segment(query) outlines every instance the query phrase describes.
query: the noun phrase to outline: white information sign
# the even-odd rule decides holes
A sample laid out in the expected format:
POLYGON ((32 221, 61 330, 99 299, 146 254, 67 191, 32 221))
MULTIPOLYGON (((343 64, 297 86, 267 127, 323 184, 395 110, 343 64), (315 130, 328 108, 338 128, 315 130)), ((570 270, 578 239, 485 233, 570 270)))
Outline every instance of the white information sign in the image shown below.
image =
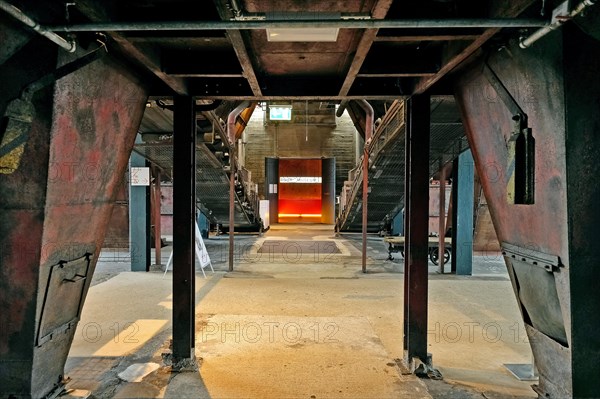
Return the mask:
POLYGON ((280 183, 322 183, 322 177, 298 176, 284 176, 280 177, 280 183))
POLYGON ((133 186, 150 186, 150 167, 131 167, 130 174, 130 184, 133 186))
MULTIPOLYGON (((197 222, 195 224, 195 253, 196 257, 200 263, 201 270, 203 274, 204 278, 207 278, 204 270, 205 267, 210 266, 211 271, 214 273, 214 271, 209 255, 207 251, 201 235, 199 229, 197 222)), ((169 269, 172 264, 173 260, 173 252, 172 252, 167 263, 165 270, 165 274, 169 269)))

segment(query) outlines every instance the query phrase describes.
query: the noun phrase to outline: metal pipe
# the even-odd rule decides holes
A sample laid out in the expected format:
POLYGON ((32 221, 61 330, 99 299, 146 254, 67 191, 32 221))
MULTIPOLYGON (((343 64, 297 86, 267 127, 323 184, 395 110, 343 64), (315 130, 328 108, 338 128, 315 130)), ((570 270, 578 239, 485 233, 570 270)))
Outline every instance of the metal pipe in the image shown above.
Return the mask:
POLYGON ((76 49, 76 43, 73 41, 70 42, 66 40, 52 31, 45 28, 40 25, 17 8, 11 4, 3 0, 0 0, 0 8, 16 19, 29 27, 41 35, 47 38, 64 49, 69 52, 74 52, 76 49))
POLYGON ((557 29, 562 26, 565 21, 573 18, 579 14, 586 9, 586 8, 595 4, 597 0, 584 0, 568 14, 568 16, 564 18, 556 18, 554 22, 536 31, 527 38, 521 38, 520 41, 519 46, 524 49, 530 47, 534 43, 549 33, 557 29))
POLYGON ((155 264, 162 265, 161 246, 162 248, 161 231, 161 172, 159 168, 154 168, 155 180, 153 187, 153 197, 154 208, 151 210, 154 217, 155 258, 155 264))
POLYGON ((230 0, 229 3, 231 7, 232 12, 234 13, 234 17, 237 18, 241 17, 243 15, 243 11, 237 0, 230 0))
POLYGON ((235 133, 235 127, 236 119, 243 110, 248 107, 249 101, 244 101, 237 106, 234 110, 229 113, 227 121, 227 134, 230 144, 229 152, 230 154, 230 172, 229 223, 229 265, 228 270, 233 272, 234 260, 234 235, 235 213, 235 175, 236 165, 235 148, 236 144, 235 133))
POLYGON ((342 100, 339 105, 336 111, 336 117, 342 117, 343 114, 348 104, 348 100, 342 100))
POLYGON ((362 189, 363 193, 362 198, 362 272, 366 274, 367 248, 367 235, 368 213, 368 180, 369 158, 369 153, 368 149, 373 133, 373 126, 374 112, 372 106, 365 100, 360 100, 356 102, 362 107, 366 114, 365 127, 365 141, 363 154, 362 183, 362 189))
POLYGON ((440 158, 440 164, 439 191, 439 209, 438 232, 438 272, 443 275, 444 271, 444 266, 445 244, 445 234, 446 228, 445 223, 446 211, 445 213, 446 181, 446 168, 443 164, 442 160, 440 158))
POLYGON ((82 24, 49 26, 44 28, 55 32, 114 31, 177 31, 200 30, 226 30, 230 29, 247 30, 282 28, 337 28, 348 29, 417 28, 423 29, 436 28, 518 28, 544 27, 548 25, 548 21, 536 19, 518 19, 506 18, 504 19, 425 19, 387 20, 383 19, 373 20, 349 20, 335 19, 313 20, 283 20, 241 21, 202 21, 180 22, 137 22, 125 23, 121 22, 105 23, 86 23, 82 24))

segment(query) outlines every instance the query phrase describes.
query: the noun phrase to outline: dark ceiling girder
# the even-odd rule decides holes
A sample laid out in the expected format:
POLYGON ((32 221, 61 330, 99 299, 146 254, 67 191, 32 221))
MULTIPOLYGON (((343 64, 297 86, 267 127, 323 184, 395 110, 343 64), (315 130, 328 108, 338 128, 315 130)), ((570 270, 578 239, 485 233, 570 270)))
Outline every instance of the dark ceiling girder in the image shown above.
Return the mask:
MULTIPOLYGON (((366 29, 363 33, 348 71, 339 92, 339 96, 346 96, 349 92, 356 77, 359 72, 364 61, 378 33, 378 29, 366 29)), ((386 15, 393 1, 394 0, 379 0, 375 5, 372 12, 372 18, 377 19, 383 19, 386 15)))
MULTIPOLYGON (((107 32, 108 36, 113 39, 118 46, 120 50, 128 59, 144 68, 153 74, 177 94, 185 96, 188 92, 188 88, 185 80, 177 77, 170 76, 163 72, 160 63, 158 55, 154 54, 151 56, 149 48, 144 48, 143 51, 128 40, 122 34, 115 32, 107 32)), ((92 21, 106 21, 111 19, 109 7, 101 6, 96 2, 89 0, 81 0, 77 2, 77 9, 92 21)))
POLYGON ((167 74, 162 69, 158 60, 160 58, 156 55, 151 55, 152 50, 146 47, 143 51, 136 46, 120 34, 113 32, 108 32, 109 36, 118 44, 124 54, 128 56, 132 61, 136 62, 151 72, 177 94, 182 95, 186 95, 188 92, 187 82, 179 77, 167 74))
POLYGON ((258 97, 262 95, 261 89, 249 55, 246 49, 242 35, 239 30, 228 30, 227 34, 233 46, 238 58, 244 72, 244 76, 248 81, 254 95, 258 97))
MULTIPOLYGON (((254 96, 259 97, 263 94, 262 93, 255 71, 242 34, 239 29, 231 29, 226 31, 226 35, 233 47, 243 71, 244 78, 247 80, 254 96)), ((226 1, 218 0, 214 0, 215 5, 221 19, 225 21, 230 19, 231 15, 231 10, 229 9, 226 1)))
MULTIPOLYGON (((439 71, 434 76, 421 78, 415 85, 413 94, 421 94, 426 91, 460 64, 472 55, 484 44, 497 33, 499 32, 501 28, 488 28, 478 38, 443 64, 439 71)), ((534 0, 517 0, 509 2, 497 0, 493 2, 491 8, 491 15, 498 18, 514 18, 518 16, 536 1, 534 0)))
POLYGON ((343 96, 347 95, 367 56, 378 31, 377 29, 366 29, 364 32, 360 40, 350 67, 338 95, 343 96))

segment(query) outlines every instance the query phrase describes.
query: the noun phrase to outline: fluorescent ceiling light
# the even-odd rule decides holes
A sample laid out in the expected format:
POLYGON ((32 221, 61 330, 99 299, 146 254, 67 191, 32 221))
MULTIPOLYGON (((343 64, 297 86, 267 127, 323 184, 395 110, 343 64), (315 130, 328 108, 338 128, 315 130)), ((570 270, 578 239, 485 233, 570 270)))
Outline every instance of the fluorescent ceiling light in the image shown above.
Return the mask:
POLYGON ((267 38, 269 42, 336 42, 339 30, 339 28, 273 28, 271 29, 267 29, 267 38))

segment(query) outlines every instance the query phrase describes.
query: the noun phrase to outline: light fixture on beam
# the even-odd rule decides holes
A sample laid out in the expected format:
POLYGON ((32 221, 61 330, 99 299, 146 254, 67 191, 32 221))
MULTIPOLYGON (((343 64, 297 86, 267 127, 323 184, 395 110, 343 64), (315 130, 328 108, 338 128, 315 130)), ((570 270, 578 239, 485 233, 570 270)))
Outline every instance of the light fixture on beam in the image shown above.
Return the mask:
MULTIPOLYGON (((301 27, 287 28, 283 27, 281 28, 271 28, 267 29, 267 40, 270 42, 336 42, 339 31, 339 28, 319 28, 301 27)), ((309 22, 323 20, 337 20, 341 19, 341 13, 311 12, 299 12, 297 13, 285 12, 283 13, 269 13, 265 16, 267 20, 287 21, 305 21, 309 22)))
POLYGON ((339 30, 338 28, 274 28, 272 29, 267 29, 267 38, 269 42, 336 42, 339 30))

